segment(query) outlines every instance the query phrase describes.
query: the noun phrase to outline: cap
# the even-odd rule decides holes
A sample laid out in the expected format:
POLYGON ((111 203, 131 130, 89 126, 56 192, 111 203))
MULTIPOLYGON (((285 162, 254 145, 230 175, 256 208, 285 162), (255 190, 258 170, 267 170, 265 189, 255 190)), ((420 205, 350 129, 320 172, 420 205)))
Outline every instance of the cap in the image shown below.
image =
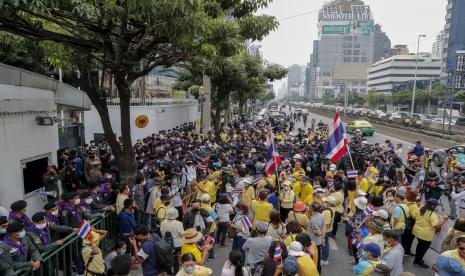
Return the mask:
POLYGON ((331 164, 329 169, 332 171, 335 171, 336 169, 336 164, 331 164))
POLYGON ((304 250, 303 252, 303 247, 301 243, 297 241, 292 241, 294 242, 291 242, 287 249, 288 249, 288 255, 297 257, 300 256, 304 256, 305 254, 304 250))
POLYGON ((306 207, 304 203, 301 201, 296 201, 294 204, 294 211, 299 212, 305 211, 306 207))
POLYGON ((388 213, 384 210, 381 209, 379 210, 374 211, 372 215, 375 217, 377 217, 381 218, 385 220, 387 220, 389 216, 388 217, 388 213))
POLYGON ((324 197, 322 200, 330 205, 335 206, 336 204, 336 199, 332 196, 327 196, 329 197, 324 197))
POLYGON ((68 192, 70 193, 66 193, 61 196, 62 199, 66 201, 68 201, 74 198, 79 196, 79 193, 77 192, 68 192))
POLYGON ((370 223, 369 221, 368 226, 381 233, 382 233, 384 229, 383 225, 379 222, 375 220, 370 220, 370 223))
POLYGON ((79 197, 83 199, 90 197, 92 197, 92 193, 88 191, 84 191, 86 192, 82 192, 79 197))
POLYGON ((38 212, 34 214, 31 218, 32 221, 35 222, 39 222, 45 220, 45 212, 38 212))
POLYGON ((405 194, 400 192, 397 192, 395 196, 403 200, 405 199, 405 194))
POLYGON ((27 202, 24 200, 20 200, 18 201, 17 201, 13 203, 12 203, 10 207, 12 211, 19 211, 25 209, 27 206, 27 202))
POLYGON ((381 250, 379 246, 375 243, 370 243, 362 245, 362 249, 363 249, 368 252, 370 252, 373 257, 379 257, 381 254, 381 250))
POLYGON ((358 197, 354 199, 354 203, 356 207, 360 209, 365 210, 365 209, 367 205, 367 198, 363 197, 358 197))
POLYGON ((210 199, 210 195, 206 194, 202 194, 200 200, 201 198, 201 201, 205 202, 210 201, 211 197, 210 199))
POLYGON ((257 221, 255 225, 256 225, 256 228, 257 232, 264 233, 266 233, 268 230, 268 224, 264 222, 260 221, 257 221))
POLYGON ((45 204, 43 208, 45 209, 43 210, 47 210, 47 211, 52 209, 56 207, 57 207, 55 203, 51 202, 49 202, 45 204))
POLYGON ((6 229, 7 233, 15 233, 20 231, 24 229, 24 224, 18 221, 14 221, 10 223, 9 223, 6 229))

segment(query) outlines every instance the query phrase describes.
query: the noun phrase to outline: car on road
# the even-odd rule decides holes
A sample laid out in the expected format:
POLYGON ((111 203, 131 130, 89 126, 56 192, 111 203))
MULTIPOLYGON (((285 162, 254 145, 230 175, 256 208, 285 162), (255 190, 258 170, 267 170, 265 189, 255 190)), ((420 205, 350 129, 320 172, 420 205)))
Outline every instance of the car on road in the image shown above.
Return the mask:
POLYGON ((440 149, 433 151, 432 156, 432 161, 435 166, 440 167, 446 167, 451 155, 455 156, 455 157, 457 161, 457 167, 461 169, 465 169, 465 144, 461 144, 459 145, 453 146, 449 148, 444 149, 440 149))
POLYGON ((375 132, 374 128, 372 124, 365 120, 357 120, 349 122, 346 126, 346 129, 347 133, 351 134, 355 133, 356 129, 360 129, 362 135, 368 135, 373 136, 374 132, 375 132))

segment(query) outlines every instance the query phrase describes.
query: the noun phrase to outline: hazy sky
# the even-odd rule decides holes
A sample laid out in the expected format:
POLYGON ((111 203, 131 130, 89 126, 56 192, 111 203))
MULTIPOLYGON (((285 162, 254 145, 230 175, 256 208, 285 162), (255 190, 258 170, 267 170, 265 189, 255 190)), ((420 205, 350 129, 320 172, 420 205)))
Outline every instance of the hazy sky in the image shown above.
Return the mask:
MULTIPOLYGON (((401 44, 407 44, 412 52, 416 52, 416 42, 419 34, 424 34, 428 36, 420 44, 420 52, 430 52, 436 35, 444 26, 447 0, 364 0, 365 4, 370 5, 375 22, 382 26, 382 30, 386 32, 391 41, 392 45, 401 44)), ((304 64, 309 62, 312 46, 312 41, 318 38, 317 22, 318 18, 318 11, 286 20, 280 20, 280 26, 261 42, 264 59, 286 66, 294 64, 304 64)), ((281 19, 311 11, 321 8, 323 3, 329 1, 317 0, 275 0, 268 8, 260 12, 274 16, 281 19)))

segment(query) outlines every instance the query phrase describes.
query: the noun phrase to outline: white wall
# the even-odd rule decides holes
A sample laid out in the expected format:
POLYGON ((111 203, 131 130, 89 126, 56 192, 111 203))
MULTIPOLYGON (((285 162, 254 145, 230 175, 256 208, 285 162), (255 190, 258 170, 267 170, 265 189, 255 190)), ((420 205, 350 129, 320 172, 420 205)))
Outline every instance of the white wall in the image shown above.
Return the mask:
MULTIPOLYGON (((130 120, 131 124, 131 135, 133 143, 135 143, 137 139, 141 139, 146 137, 161 130, 170 129, 187 122, 193 122, 198 119, 200 119, 200 112, 198 112, 198 104, 174 104, 172 105, 136 106, 131 106, 131 116, 130 120), (138 128, 135 124, 135 119, 140 115, 146 115, 149 119, 148 125, 144 128, 138 128)), ((92 106, 90 111, 84 111, 85 142, 88 143, 94 139, 94 133, 103 133, 103 130, 99 114, 98 113, 94 106, 92 106)), ((114 133, 118 136, 121 136, 120 113, 119 106, 108 106, 110 118, 114 133)))
MULTIPOLYGON (((52 163, 56 164, 56 151, 58 148, 58 135, 57 125, 49 126, 38 126, 36 122, 36 116, 47 116, 47 114, 0 115, 0 205, 8 209, 11 203, 20 199, 25 199, 28 203, 28 214, 31 215, 37 211, 41 211, 44 204, 37 194, 26 198, 24 191, 21 161, 27 159, 46 154, 51 157, 52 163)), ((10 98, 22 98, 49 99, 54 97, 54 92, 47 90, 26 87, 22 86, 0 85, 0 101, 4 101, 10 98)), ((48 116, 56 116, 56 113, 49 113, 48 116)), ((23 106, 22 108, 26 109, 30 106, 23 106)))

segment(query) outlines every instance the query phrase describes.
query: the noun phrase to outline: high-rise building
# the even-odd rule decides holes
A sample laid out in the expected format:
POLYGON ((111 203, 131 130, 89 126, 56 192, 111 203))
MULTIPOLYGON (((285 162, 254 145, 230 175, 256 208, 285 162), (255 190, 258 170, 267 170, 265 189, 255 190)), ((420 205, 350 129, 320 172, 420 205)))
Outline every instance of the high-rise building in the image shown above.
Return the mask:
POLYGON ((305 70, 305 76, 304 91, 304 95, 307 100, 311 99, 310 98, 311 84, 311 64, 309 63, 307 63, 305 70))
MULTIPOLYGON (((465 0, 448 0, 447 9, 446 19, 446 23, 444 29, 444 39, 442 59, 443 61, 443 75, 455 70, 455 64, 456 54, 458 50, 465 50, 465 33, 464 29, 465 23, 465 0)), ((449 80, 451 79, 449 76, 449 80)))
POLYGON ((293 64, 295 65, 291 65, 288 69, 288 77, 287 79, 288 91, 297 91, 294 89, 297 89, 300 85, 304 83, 305 79, 305 66, 303 65, 293 64))
POLYGON ((367 72, 370 65, 384 56, 390 47, 390 42, 385 33, 382 32, 380 25, 376 26, 371 13, 370 7, 360 0, 332 0, 324 5, 319 14, 318 30, 319 28, 318 66, 316 72, 316 97, 320 98, 324 96, 336 96, 339 92, 344 90, 352 92, 365 93, 367 90, 367 72))
POLYGON ((442 58, 443 47, 444 43, 445 32, 443 29, 436 37, 435 41, 433 42, 432 49, 432 56, 439 58, 442 58))

